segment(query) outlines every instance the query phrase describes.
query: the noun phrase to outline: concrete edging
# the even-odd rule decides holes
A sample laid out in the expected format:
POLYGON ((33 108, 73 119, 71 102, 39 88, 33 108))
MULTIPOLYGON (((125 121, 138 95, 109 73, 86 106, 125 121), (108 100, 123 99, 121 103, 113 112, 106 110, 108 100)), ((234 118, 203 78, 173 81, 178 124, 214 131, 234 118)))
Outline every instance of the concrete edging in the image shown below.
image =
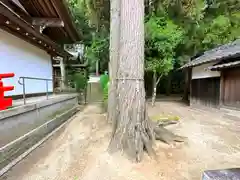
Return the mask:
POLYGON ((42 125, 27 133, 15 140, 0 148, 0 177, 20 161, 23 159, 35 149, 39 146, 55 133, 59 130, 68 122, 73 118, 71 118, 78 110, 78 106, 76 106, 71 109, 59 115, 42 125))
POLYGON ((21 114, 41 108, 51 105, 63 102, 64 101, 73 99, 77 97, 77 95, 73 94, 75 95, 67 95, 64 97, 62 97, 54 98, 34 103, 21 106, 18 106, 11 109, 3 110, 5 111, 0 111, 0 120, 21 114))

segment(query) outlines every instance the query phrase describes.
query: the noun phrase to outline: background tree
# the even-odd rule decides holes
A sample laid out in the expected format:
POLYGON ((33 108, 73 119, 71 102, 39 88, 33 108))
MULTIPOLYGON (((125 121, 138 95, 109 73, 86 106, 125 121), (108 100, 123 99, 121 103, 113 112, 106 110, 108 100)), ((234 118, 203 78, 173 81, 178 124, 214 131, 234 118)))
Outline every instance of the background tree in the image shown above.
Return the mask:
POLYGON ((95 72, 96 70, 96 62, 100 62, 100 72, 104 72, 104 70, 108 69, 109 53, 109 38, 107 34, 109 33, 105 32, 102 32, 102 34, 93 35, 92 38, 91 43, 90 45, 86 47, 85 54, 85 58, 89 60, 88 61, 90 66, 90 72, 95 72))
POLYGON ((163 75, 167 75, 174 67, 174 63, 175 49, 178 45, 183 39, 184 31, 172 21, 164 17, 158 17, 152 14, 147 20, 145 24, 146 33, 145 34, 145 56, 146 64, 145 69, 153 73, 152 105, 156 104, 155 103, 157 88, 161 78, 163 75))
MULTIPOLYGON (((240 14, 239 12, 240 2, 235 0, 226 1, 220 0, 192 0, 188 1, 184 0, 162 0, 164 1, 156 0, 147 0, 145 4, 146 14, 147 17, 151 17, 155 16, 159 18, 166 17, 172 21, 179 27, 184 30, 184 34, 183 39, 177 46, 174 51, 175 52, 174 59, 176 63, 181 66, 182 65, 190 60, 190 58, 199 54, 205 51, 215 47, 229 42, 239 38, 240 34, 240 14)), ((172 70, 173 73, 177 73, 177 69, 179 66, 174 66, 177 68, 172 70)), ((165 88, 161 85, 162 89, 165 88)))
MULTIPOLYGON (((235 0, 226 1, 222 0, 145 0, 146 24, 145 42, 146 69, 144 69, 144 11, 143 0, 121 0, 120 23, 120 39, 116 36, 112 36, 110 42, 116 43, 117 50, 118 54, 113 54, 109 57, 117 56, 112 59, 117 61, 117 88, 116 95, 118 108, 115 119, 116 125, 113 129, 113 140, 112 138, 110 149, 119 148, 125 151, 135 159, 140 161, 145 148, 149 154, 154 154, 152 145, 155 138, 170 144, 175 141, 183 141, 184 138, 173 134, 164 128, 161 124, 150 121, 147 115, 145 100, 145 92, 143 84, 143 75, 145 70, 156 71, 156 77, 158 72, 163 72, 165 75, 169 69, 176 68, 188 61, 192 56, 219 45, 234 40, 239 37, 240 33, 239 28, 240 23, 239 6, 239 1, 235 0), (119 47, 121 41, 121 49, 119 47)), ((78 2, 79 6, 74 6, 72 9, 81 7, 84 13, 82 14, 76 10, 76 21, 80 24, 85 22, 85 27, 86 37, 83 42, 89 49, 88 57, 90 61, 98 58, 108 63, 108 59, 98 57, 108 52, 102 49, 108 49, 106 40, 109 35, 109 0, 68 0, 73 2, 74 5, 78 2), (85 17, 80 21, 81 15, 85 17)), ((116 111, 117 109, 110 109, 116 111)))
POLYGON ((78 28, 82 35, 82 42, 85 46, 85 57, 88 61, 90 66, 90 72, 94 72, 96 65, 96 61, 100 62, 100 71, 102 72, 108 68, 109 56, 109 34, 110 4, 109 0, 68 0, 69 5, 74 18, 78 28))

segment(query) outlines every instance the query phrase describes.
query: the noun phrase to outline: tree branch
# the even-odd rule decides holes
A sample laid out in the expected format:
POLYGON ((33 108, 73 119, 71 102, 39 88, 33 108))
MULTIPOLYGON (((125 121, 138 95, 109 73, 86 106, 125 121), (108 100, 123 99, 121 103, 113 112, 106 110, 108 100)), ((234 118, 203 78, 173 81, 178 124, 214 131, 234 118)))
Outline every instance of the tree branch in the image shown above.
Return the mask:
POLYGON ((156 83, 156 87, 158 85, 162 76, 162 73, 158 78, 156 83))

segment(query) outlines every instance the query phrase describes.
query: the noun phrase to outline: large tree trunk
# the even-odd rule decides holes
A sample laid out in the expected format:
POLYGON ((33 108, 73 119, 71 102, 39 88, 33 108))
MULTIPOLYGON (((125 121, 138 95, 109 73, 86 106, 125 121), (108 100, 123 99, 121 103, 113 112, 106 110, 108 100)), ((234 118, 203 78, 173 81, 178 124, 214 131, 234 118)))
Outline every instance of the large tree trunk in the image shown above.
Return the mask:
POLYGON ((108 102, 108 121, 112 122, 113 126, 115 130, 117 117, 116 118, 117 100, 116 89, 117 85, 116 84, 116 78, 118 65, 119 57, 119 49, 120 29, 120 0, 111 0, 111 6, 110 13, 111 17, 110 28, 110 50, 109 73, 110 78, 108 102))
POLYGON ((145 98, 144 77, 144 0, 121 0, 120 17, 121 21, 120 28, 121 45, 120 52, 120 59, 118 68, 117 89, 119 111, 116 129, 113 134, 113 140, 110 146, 111 150, 117 149, 126 152, 126 154, 140 162, 142 157, 144 146, 150 153, 152 150, 152 146, 153 134, 152 127, 146 116, 145 98))
POLYGON ((117 150, 123 151, 132 158, 137 161, 141 161, 145 149, 149 155, 156 155, 152 147, 155 137, 160 140, 170 144, 175 141, 183 141, 182 137, 173 134, 163 127, 163 125, 154 123, 148 118, 146 108, 144 81, 144 0, 120 0, 120 45, 118 48, 120 49, 117 73, 117 113, 115 114, 117 119, 115 126, 113 128, 113 133, 109 148, 110 152, 117 150))

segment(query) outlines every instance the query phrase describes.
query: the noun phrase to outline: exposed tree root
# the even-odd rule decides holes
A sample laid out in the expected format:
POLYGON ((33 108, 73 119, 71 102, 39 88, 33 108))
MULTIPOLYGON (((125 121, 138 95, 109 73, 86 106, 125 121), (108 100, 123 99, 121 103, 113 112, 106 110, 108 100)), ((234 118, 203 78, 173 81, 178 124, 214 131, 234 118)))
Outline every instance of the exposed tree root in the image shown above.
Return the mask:
POLYGON ((171 144, 173 144, 175 142, 183 142, 188 138, 177 135, 176 135, 170 131, 163 127, 170 125, 179 123, 179 121, 177 120, 169 120, 161 121, 163 120, 156 121, 152 121, 149 119, 152 123, 153 131, 154 131, 154 135, 156 140, 159 140, 170 145, 171 144))
POLYGON ((182 136, 176 135, 170 131, 166 129, 163 127, 156 127, 154 128, 155 136, 156 139, 166 143, 169 144, 169 145, 174 143, 175 142, 184 142, 186 139, 187 138, 182 136))
POLYGON ((171 124, 175 124, 179 122, 177 121, 163 121, 159 122, 155 121, 151 121, 148 117, 148 119, 144 121, 139 125, 131 123, 132 121, 126 126, 128 130, 122 131, 118 131, 122 129, 117 128, 117 129, 114 134, 112 140, 110 144, 110 150, 115 149, 115 150, 120 149, 123 151, 127 152, 128 156, 129 154, 132 160, 133 157, 137 162, 141 161, 145 150, 148 154, 150 156, 157 160, 157 156, 154 149, 153 148, 153 144, 155 140, 159 140, 169 145, 173 145, 177 142, 182 142, 186 141, 187 138, 182 136, 177 135, 173 133, 164 127, 171 124))
POLYGON ((142 140, 145 146, 145 148, 149 155, 155 158, 156 158, 156 154, 153 148, 153 144, 151 143, 154 142, 149 140, 147 135, 142 134, 142 140))
POLYGON ((176 120, 165 120, 153 121, 149 119, 149 120, 151 123, 153 128, 156 127, 167 127, 165 126, 176 124, 180 122, 176 120))
POLYGON ((168 144, 173 144, 175 142, 182 142, 186 141, 187 138, 182 136, 176 135, 170 131, 163 127, 173 124, 176 124, 180 121, 174 120, 167 120, 165 121, 157 121, 152 123, 155 135, 156 140, 159 140, 168 144))
POLYGON ((179 121, 177 120, 160 120, 158 121, 157 122, 157 126, 161 126, 164 127, 170 125, 179 123, 179 121))

